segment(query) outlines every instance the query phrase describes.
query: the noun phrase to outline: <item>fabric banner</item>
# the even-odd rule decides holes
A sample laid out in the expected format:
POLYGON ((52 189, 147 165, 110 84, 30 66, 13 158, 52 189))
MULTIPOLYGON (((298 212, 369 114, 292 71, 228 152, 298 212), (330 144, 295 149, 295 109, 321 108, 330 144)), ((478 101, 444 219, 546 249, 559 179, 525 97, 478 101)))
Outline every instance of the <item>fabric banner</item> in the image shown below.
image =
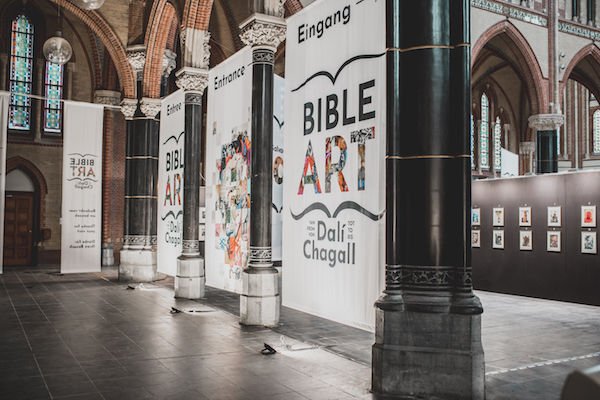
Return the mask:
POLYGON ((283 199, 283 188, 284 140, 284 114, 285 80, 277 75, 274 75, 274 110, 273 133, 273 181, 272 204, 272 261, 282 261, 282 221, 283 199))
POLYGON ((5 92, 0 92, 0 274, 3 274, 3 258, 4 236, 4 224, 5 202, 6 168, 6 153, 7 133, 8 115, 9 93, 5 92))
POLYGON ((242 272, 247 263, 249 240, 251 127, 252 59, 252 50, 248 46, 209 71, 208 94, 206 156, 206 238, 205 242, 206 280, 207 285, 238 293, 242 292, 242 272))
POLYGON ((185 92, 180 90, 163 99, 161 107, 160 122, 158 193, 158 206, 157 247, 157 268, 159 272, 173 276, 177 274, 177 258, 181 255, 183 235, 183 204, 184 170, 185 118, 185 92))
POLYGON ((315 2, 287 20, 288 24, 286 43, 286 120, 284 177, 283 246, 283 282, 282 299, 284 305, 360 328, 373 330, 375 323, 374 303, 383 290, 384 276, 385 143, 386 70, 385 65, 385 1, 368 0, 349 3, 343 0, 322 0, 315 2))
POLYGON ((102 168, 103 122, 104 111, 101 105, 73 102, 65 102, 63 145, 62 211, 61 226, 61 273, 99 272, 101 268, 102 168))

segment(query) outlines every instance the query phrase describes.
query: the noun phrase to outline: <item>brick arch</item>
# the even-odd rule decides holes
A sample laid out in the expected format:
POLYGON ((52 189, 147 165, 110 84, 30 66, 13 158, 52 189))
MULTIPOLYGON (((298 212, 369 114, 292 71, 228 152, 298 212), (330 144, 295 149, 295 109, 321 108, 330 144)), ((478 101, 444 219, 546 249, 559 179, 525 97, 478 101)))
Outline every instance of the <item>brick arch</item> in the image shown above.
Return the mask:
POLYGON ((114 61, 125 98, 136 98, 136 82, 132 67, 128 61, 125 49, 113 28, 95 11, 85 11, 79 8, 67 0, 49 0, 52 2, 59 5, 72 14, 92 30, 101 41, 114 61))
POLYGON ((302 9, 303 7, 300 1, 301 0, 287 0, 284 5, 288 14, 292 15, 296 13, 302 9))
POLYGON ((208 31, 213 2, 213 0, 186 0, 182 17, 182 28, 184 29, 188 28, 206 31, 208 31))
POLYGON ((485 31, 478 39, 472 47, 472 57, 471 66, 473 67, 478 57, 486 44, 498 35, 505 34, 510 40, 510 46, 513 51, 520 56, 517 61, 521 74, 523 74, 528 91, 532 114, 538 114, 546 110, 548 105, 547 90, 539 63, 530 45, 520 31, 509 21, 505 20, 494 25, 485 31))
MULTIPOLYGON (((600 70, 600 49, 593 43, 586 46, 576 53, 574 57, 573 57, 565 71, 559 87, 560 93, 559 97, 562 101, 564 91, 567 82, 573 73, 576 66, 587 57, 590 56, 600 70)), ((598 83, 588 82, 579 82, 582 84, 592 91, 592 92, 597 99, 600 99, 600 86, 598 83)))
POLYGON ((143 90, 143 97, 160 98, 160 94, 162 74, 162 62, 165 48, 166 48, 173 19, 177 19, 176 11, 173 5, 165 0, 155 0, 151 14, 145 40, 146 48, 146 61, 144 69, 143 90))

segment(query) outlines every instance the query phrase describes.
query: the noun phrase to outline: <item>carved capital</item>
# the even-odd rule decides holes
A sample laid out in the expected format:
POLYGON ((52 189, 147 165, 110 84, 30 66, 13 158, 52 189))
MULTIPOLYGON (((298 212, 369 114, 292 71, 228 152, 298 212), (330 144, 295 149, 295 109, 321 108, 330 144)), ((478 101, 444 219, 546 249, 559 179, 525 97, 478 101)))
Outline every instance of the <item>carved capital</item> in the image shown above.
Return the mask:
POLYGON ((146 60, 146 49, 144 45, 132 45, 134 46, 129 46, 126 50, 127 57, 129 62, 137 76, 139 81, 144 69, 146 60))
POLYGON ((186 28, 181 30, 180 38, 183 51, 183 65, 187 67, 191 67, 203 69, 209 69, 210 57, 210 40, 211 36, 210 32, 191 28, 186 28))
POLYGON ((177 54, 169 49, 165 49, 163 55, 163 60, 162 64, 163 76, 167 78, 176 67, 176 60, 177 54))
POLYGON ((140 103, 140 109, 144 115, 149 118, 154 118, 160 112, 161 108, 161 99, 143 97, 140 103))
POLYGON ((522 155, 530 155, 534 153, 535 149, 535 142, 521 142, 520 145, 519 149, 519 153, 522 155))
POLYGON ((281 42, 285 40, 286 30, 286 23, 282 18, 261 14, 254 14, 240 25, 241 33, 240 37, 244 44, 251 46, 263 46, 272 47, 274 52, 281 42))
POLYGON ((208 83, 208 69, 202 69, 189 67, 185 67, 176 72, 176 83, 178 87, 186 91, 190 91, 202 93, 206 87, 208 83))
POLYGON ((122 100, 121 105, 121 112, 124 114, 125 118, 129 120, 132 119, 134 115, 137 108, 138 103, 138 99, 132 99, 126 98, 122 100))
POLYGON ((94 93, 94 103, 98 104, 102 104, 112 106, 119 106, 121 103, 121 93, 116 91, 102 90, 96 90, 94 93))
POLYGON ((550 131, 559 129, 563 125, 565 121, 564 115, 560 114, 537 114, 529 117, 528 121, 530 127, 536 131, 550 131))

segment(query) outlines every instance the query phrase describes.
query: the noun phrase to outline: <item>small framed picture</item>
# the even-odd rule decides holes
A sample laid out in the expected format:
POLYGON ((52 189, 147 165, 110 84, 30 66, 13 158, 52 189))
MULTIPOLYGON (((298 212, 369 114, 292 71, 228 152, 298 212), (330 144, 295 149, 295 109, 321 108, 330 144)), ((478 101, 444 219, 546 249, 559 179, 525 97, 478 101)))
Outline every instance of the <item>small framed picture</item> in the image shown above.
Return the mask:
POLYGON ((596 206, 594 205, 592 206, 582 206, 581 209, 581 226, 584 227, 596 227, 596 206))
POLYGON ((472 211, 471 220, 472 226, 480 226, 481 224, 481 209, 479 208, 473 208, 472 211))
POLYGON ((478 230, 474 230, 470 233, 472 233, 472 247, 475 248, 480 248, 481 246, 481 232, 478 230))
POLYGON ((585 254, 597 254, 597 232, 581 232, 581 252, 585 254))
POLYGON ((531 207, 520 207, 519 210, 519 226, 529 227, 533 224, 532 223, 531 207))
POLYGON ((504 249, 504 230, 494 230, 493 233, 493 248, 496 249, 504 249))
POLYGON ((561 206, 551 206, 547 207, 547 225, 550 227, 561 227, 561 206))
POLYGON ((493 226, 504 226, 504 208, 493 208, 493 226))
POLYGON ((550 252, 561 252, 561 232, 559 231, 548 231, 547 234, 547 251, 550 252))
POLYGON ((520 250, 525 251, 531 251, 533 250, 532 241, 532 231, 520 231, 520 250))

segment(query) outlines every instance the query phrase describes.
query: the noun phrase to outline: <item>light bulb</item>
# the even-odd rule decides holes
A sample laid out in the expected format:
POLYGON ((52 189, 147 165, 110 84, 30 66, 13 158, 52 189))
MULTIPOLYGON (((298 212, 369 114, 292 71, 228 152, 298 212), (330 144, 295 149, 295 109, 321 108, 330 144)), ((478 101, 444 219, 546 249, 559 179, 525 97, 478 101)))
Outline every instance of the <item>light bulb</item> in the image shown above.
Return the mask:
POLYGON ((58 31, 55 36, 51 37, 44 43, 43 47, 43 51, 44 55, 48 61, 61 65, 67 63, 71 58, 73 53, 72 48, 68 41, 62 37, 61 31, 58 31))

